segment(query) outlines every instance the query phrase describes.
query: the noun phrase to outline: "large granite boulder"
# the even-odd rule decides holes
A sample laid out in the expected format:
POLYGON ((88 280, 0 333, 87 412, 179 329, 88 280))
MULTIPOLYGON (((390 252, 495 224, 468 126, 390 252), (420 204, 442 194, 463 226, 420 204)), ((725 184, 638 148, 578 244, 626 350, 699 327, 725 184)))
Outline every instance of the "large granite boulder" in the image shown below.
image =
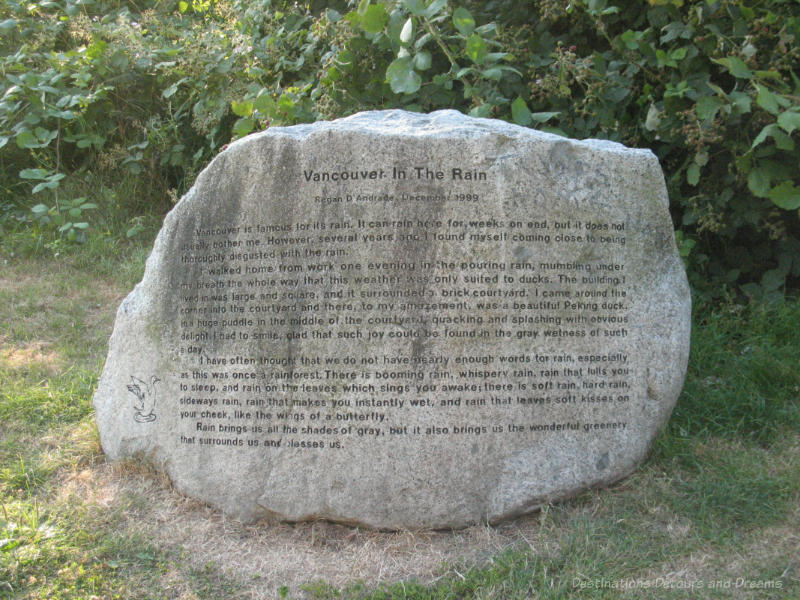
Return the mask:
POLYGON ((138 455, 164 469, 178 489, 246 522, 271 513, 287 520, 326 519, 381 528, 456 527, 518 515, 593 486, 609 485, 632 472, 669 416, 682 387, 689 349, 690 293, 676 247, 662 172, 653 153, 602 140, 576 141, 504 123, 443 111, 427 115, 389 111, 358 114, 338 121, 271 129, 234 142, 209 165, 166 219, 147 264, 145 276, 119 308, 105 368, 94 400, 103 448, 110 459, 138 455))

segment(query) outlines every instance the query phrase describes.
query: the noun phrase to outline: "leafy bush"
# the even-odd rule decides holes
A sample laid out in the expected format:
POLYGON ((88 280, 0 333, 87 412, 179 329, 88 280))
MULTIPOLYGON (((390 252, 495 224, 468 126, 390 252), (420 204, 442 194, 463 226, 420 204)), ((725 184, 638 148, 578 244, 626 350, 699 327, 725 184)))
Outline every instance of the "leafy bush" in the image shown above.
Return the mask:
POLYGON ((459 5, 441 0, 354 0, 300 7, 284 0, 196 0, 166 4, 152 0, 143 5, 109 0, 6 2, 0 9, 4 94, 0 107, 0 144, 3 148, 3 214, 56 223, 63 233, 79 239, 85 229, 84 211, 107 201, 81 189, 65 198, 58 191, 98 175, 109 181, 124 177, 140 180, 141 198, 127 200, 136 210, 165 209, 204 164, 232 138, 275 125, 334 118, 362 110, 398 107, 421 111, 452 108, 478 116, 499 118, 577 138, 600 137, 654 150, 664 166, 682 255, 686 256, 694 289, 713 298, 732 286, 753 298, 771 298, 797 285, 800 274, 800 197, 798 133, 800 126, 800 80, 794 70, 800 56, 800 4, 787 0, 654 0, 615 4, 613 0, 463 2, 459 5))
MULTIPOLYGON (((547 44, 551 59, 548 65, 531 61, 526 72, 532 105, 560 111, 559 127, 573 137, 607 137, 634 146, 652 148, 660 158, 665 174, 684 252, 697 244, 690 256, 694 287, 713 295, 724 283, 744 283, 743 290, 752 297, 767 297, 784 288, 788 278, 800 276, 800 246, 798 224, 800 197, 797 175, 800 154, 793 138, 800 124, 800 82, 793 70, 800 57, 800 5, 787 2, 689 2, 661 0, 624 6, 624 11, 598 0, 577 5, 572 14, 552 9, 525 38, 542 44, 549 31, 564 32, 547 44), (579 39, 589 39, 588 49, 579 39)), ((526 48, 541 57, 541 49, 526 48)))
POLYGON ((694 289, 711 297, 722 294, 727 284, 738 283, 747 295, 760 299, 778 296, 800 276, 800 191, 797 168, 800 152, 795 142, 800 124, 800 80, 792 70, 800 58, 800 5, 779 0, 765 2, 656 0, 615 5, 604 0, 528 3, 504 1, 455 8, 436 1, 407 0, 373 3, 364 0, 344 20, 349 31, 320 81, 324 94, 335 100, 337 112, 396 105, 421 111, 450 106, 474 115, 500 118, 578 138, 601 137, 655 150, 665 170, 682 254, 688 258, 694 289), (492 15, 498 24, 476 25, 492 15))

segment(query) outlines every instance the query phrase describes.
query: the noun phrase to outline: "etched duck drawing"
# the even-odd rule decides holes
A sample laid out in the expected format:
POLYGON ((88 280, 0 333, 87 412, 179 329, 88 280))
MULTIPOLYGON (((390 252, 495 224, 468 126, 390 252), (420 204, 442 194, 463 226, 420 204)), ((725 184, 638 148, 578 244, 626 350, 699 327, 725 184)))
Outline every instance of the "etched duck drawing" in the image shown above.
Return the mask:
POLYGON ((134 420, 139 423, 153 422, 156 418, 154 412, 156 401, 156 388, 155 384, 161 380, 155 376, 151 376, 150 384, 131 375, 131 383, 127 385, 127 389, 137 397, 133 404, 135 411, 134 420))

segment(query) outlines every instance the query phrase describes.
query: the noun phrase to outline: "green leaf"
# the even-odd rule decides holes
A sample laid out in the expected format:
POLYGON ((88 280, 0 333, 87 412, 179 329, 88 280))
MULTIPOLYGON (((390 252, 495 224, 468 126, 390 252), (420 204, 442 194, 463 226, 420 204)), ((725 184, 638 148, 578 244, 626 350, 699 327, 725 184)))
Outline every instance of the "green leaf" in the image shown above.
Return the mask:
POLYGON ((295 108, 295 104, 294 100, 285 93, 280 96, 278 100, 277 105, 278 110, 290 116, 294 115, 295 108))
POLYGON ((96 134, 88 135, 78 140, 76 144, 78 148, 87 148, 93 145, 96 149, 100 149, 104 146, 105 142, 105 138, 101 136, 96 134))
POLYGON ((569 137, 564 130, 557 127, 552 127, 548 126, 546 127, 542 127, 542 131, 546 133, 551 133, 554 135, 559 135, 567 138, 569 137))
POLYGON ((189 7, 189 6, 188 2, 187 2, 183 0, 179 1, 179 11, 182 13, 186 13, 189 7))
POLYGON ((781 208, 788 210, 794 210, 800 208, 800 188, 794 186, 793 181, 785 181, 770 190, 768 195, 774 204, 781 208))
POLYGON ((5 32, 9 31, 15 28, 18 22, 16 19, 10 18, 0 22, 0 31, 5 32))
POLYGON ((78 222, 73 224, 73 228, 81 230, 85 230, 89 228, 89 223, 87 222, 78 222))
POLYGON ((757 104, 762 108, 773 115, 777 115, 780 110, 777 96, 766 88, 755 83, 756 88, 758 92, 756 100, 757 104))
POLYGON ((675 61, 681 61, 686 57, 687 51, 686 47, 682 47, 669 52, 669 56, 670 60, 675 61))
POLYGON ((485 78, 495 81, 499 81, 502 77, 503 69, 495 66, 482 71, 481 75, 485 78))
POLYGON ((46 205, 40 203, 32 207, 31 210, 38 218, 48 213, 49 209, 46 205))
POLYGON ((778 125, 787 133, 791 135, 796 129, 800 129, 800 112, 790 111, 785 111, 778 116, 777 121, 778 125))
POLYGON ((248 117, 253 114, 254 108, 254 102, 247 100, 239 102, 239 101, 231 101, 231 107, 234 114, 240 117, 248 117))
POLYGON ((384 7, 379 4, 374 5, 370 5, 361 19, 361 26, 363 30, 369 33, 377 33, 383 30, 384 27, 388 21, 389 16, 384 7))
POLYGON ((745 114, 751 112, 751 104, 752 104, 750 96, 742 92, 734 91, 730 93, 733 104, 740 113, 745 114))
POLYGON ((748 79, 752 78, 753 74, 752 72, 742 60, 736 57, 727 57, 729 58, 716 59, 712 59, 712 61, 723 66, 735 77, 743 79, 748 79))
POLYGON ((102 40, 94 40, 91 45, 88 46, 86 50, 86 56, 91 60, 95 60, 103 56, 107 50, 108 46, 108 43, 102 40))
POLYGON ((62 111, 48 111, 49 115, 55 118, 59 119, 68 120, 74 120, 77 116, 73 111, 69 110, 64 110, 62 111))
POLYGON ((453 20, 454 25, 459 32, 465 37, 470 35, 475 28, 475 21, 469 11, 463 7, 459 7, 454 11, 453 20))
POLYGON ((761 280, 761 286, 765 292, 769 292, 777 290, 785 284, 786 274, 785 272, 779 269, 772 269, 765 272, 761 280))
POLYGON ((698 184, 700 175, 700 167, 696 163, 692 163, 687 170, 687 174, 686 175, 687 181, 690 185, 695 186, 698 184))
POLYGON ((425 10, 424 2, 421 0, 401 0, 401 4, 415 16, 421 16, 424 14, 425 10))
POLYGON ((254 121, 252 117, 249 116, 238 119, 233 127, 233 131, 236 136, 242 137, 248 134, 253 131, 254 127, 254 121))
POLYGON ((488 50, 483 38, 476 34, 472 34, 467 40, 465 51, 468 57, 476 64, 482 64, 488 52, 488 50))
POLYGON ((178 83, 174 83, 167 88, 162 92, 162 96, 166 99, 170 98, 172 96, 177 92, 179 85, 178 83))
POLYGON ((253 101, 253 105, 254 109, 260 112, 265 113, 269 112, 275 109, 275 101, 268 93, 264 93, 253 101))
POLYGON ((771 177, 768 169, 759 167, 749 171, 747 181, 749 190, 757 197, 764 198, 768 197, 771 181, 771 177))
POLYGON ((80 208, 76 207, 69 210, 69 216, 75 218, 77 218, 81 216, 82 212, 80 208))
POLYGON ((633 31, 629 29, 619 36, 620 40, 624 43, 629 50, 635 50, 639 48, 639 42, 643 36, 643 32, 638 32, 634 33, 633 31))
POLYGON ((700 167, 704 166, 708 163, 709 157, 708 151, 704 149, 698 152, 697 152, 695 156, 694 161, 700 167))
POLYGON ((429 41, 434 37, 429 33, 425 33, 416 40, 414 44, 414 48, 418 50, 422 48, 429 41))
POLYGON ((46 189, 56 189, 59 185, 59 181, 45 181, 38 184, 32 189, 32 193, 35 194, 46 189))
POLYGON ((620 102, 630 93, 630 89, 620 86, 613 86, 609 87, 605 90, 604 97, 614 104, 616 104, 620 102))
POLYGON ((531 112, 523 98, 519 96, 511 103, 512 117, 514 122, 522 126, 528 126, 531 122, 531 112))
POLYGON ((659 126, 661 122, 660 113, 655 104, 651 104, 648 110, 644 126, 647 130, 651 131, 655 131, 659 126))
POLYGON ((431 67, 432 62, 432 58, 430 53, 426 51, 422 51, 417 53, 414 57, 414 65, 415 69, 423 71, 431 67))
POLYGON ((357 14, 362 17, 365 15, 370 5, 370 0, 361 0, 358 5, 357 10, 357 14))
POLYGON ((771 79, 781 81, 781 73, 773 68, 769 70, 756 70, 755 73, 756 77, 763 79, 771 79))
POLYGON ((416 92, 421 86, 422 79, 414 70, 412 66, 412 59, 409 57, 402 57, 394 60, 387 69, 386 74, 386 80, 390 85, 392 92, 410 94, 416 92))
POLYGON ((39 180, 46 179, 51 173, 48 171, 41 169, 37 168, 35 169, 25 169, 19 172, 19 177, 23 179, 34 179, 39 180))
POLYGON ((751 147, 753 149, 765 141, 767 137, 772 137, 775 141, 777 148, 784 150, 793 150, 795 146, 794 142, 791 137, 786 134, 775 122, 764 127, 755 139, 751 147))
POLYGON ((698 118, 702 121, 709 121, 713 120, 719 110, 724 104, 724 102, 715 96, 704 96, 697 102, 696 109, 698 118))
POLYGON ((515 74, 519 76, 519 77, 523 77, 522 73, 520 71, 513 67, 505 65, 500 65, 500 66, 493 67, 496 68, 503 72, 510 72, 515 74))
POLYGON ((406 21, 400 33, 399 40, 404 45, 409 45, 413 38, 413 21, 410 16, 406 21))
POLYGON ((39 148, 43 147, 47 145, 47 143, 43 143, 38 140, 30 131, 21 131, 16 137, 16 142, 19 148, 25 149, 34 148, 39 148))
POLYGON ((429 6, 424 10, 423 15, 425 18, 430 19, 436 16, 447 3, 447 0, 433 0, 429 6))
POLYGON ((757 299, 762 296, 762 292, 760 286, 754 282, 750 282, 745 284, 741 286, 742 291, 748 296, 752 299, 757 299))
POLYGON ((144 140, 142 142, 128 146, 128 150, 142 150, 146 149, 149 145, 149 140, 144 140))
POLYGON ((487 62, 495 63, 503 59, 508 60, 513 60, 513 55, 507 52, 492 52, 487 54, 487 62))
POLYGON ((537 112, 535 113, 531 113, 531 118, 533 122, 538 123, 543 123, 547 121, 560 115, 560 112, 537 112))

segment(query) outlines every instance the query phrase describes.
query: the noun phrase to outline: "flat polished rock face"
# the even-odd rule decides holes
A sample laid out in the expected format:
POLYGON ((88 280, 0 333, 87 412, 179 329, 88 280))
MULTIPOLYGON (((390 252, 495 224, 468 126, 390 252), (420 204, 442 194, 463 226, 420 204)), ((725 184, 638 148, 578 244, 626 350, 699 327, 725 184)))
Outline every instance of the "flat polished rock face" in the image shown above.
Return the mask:
POLYGON ((669 416, 683 383, 689 349, 690 293, 674 239, 663 176, 654 154, 603 141, 575 141, 496 121, 470 118, 449 110, 426 115, 389 111, 364 113, 333 122, 273 129, 236 141, 213 161, 164 222, 141 282, 120 306, 105 368, 94 400, 103 448, 111 459, 139 455, 164 468, 178 489, 246 522, 271 514, 287 520, 325 519, 380 528, 456 527, 518 515, 590 487, 609 484, 632 472, 669 416))

